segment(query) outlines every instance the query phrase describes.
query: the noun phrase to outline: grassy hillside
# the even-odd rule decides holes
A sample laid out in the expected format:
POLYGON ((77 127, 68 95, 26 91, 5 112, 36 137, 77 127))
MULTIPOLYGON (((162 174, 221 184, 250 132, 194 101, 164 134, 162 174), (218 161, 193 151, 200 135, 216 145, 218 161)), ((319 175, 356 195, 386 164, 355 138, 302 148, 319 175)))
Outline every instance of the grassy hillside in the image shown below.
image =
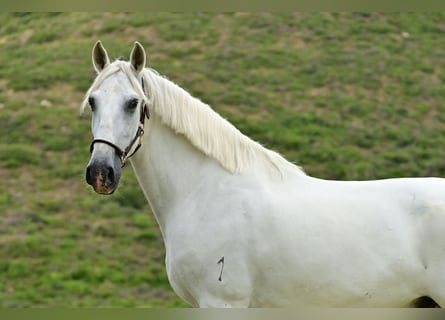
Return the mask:
POLYGON ((445 75, 445 14, 300 14, 238 13, 234 14, 100 13, 0 14, 0 307, 54 306, 185 306, 169 287, 164 267, 164 247, 155 221, 128 165, 124 170, 121 185, 115 195, 108 197, 95 195, 84 181, 84 169, 89 157, 88 148, 91 138, 88 116, 80 119, 78 109, 84 93, 94 78, 90 54, 95 40, 101 39, 111 56, 127 58, 134 40, 140 41, 148 51, 150 65, 213 107, 249 136, 300 164, 308 174, 327 179, 371 179, 407 176, 445 176, 445 75))

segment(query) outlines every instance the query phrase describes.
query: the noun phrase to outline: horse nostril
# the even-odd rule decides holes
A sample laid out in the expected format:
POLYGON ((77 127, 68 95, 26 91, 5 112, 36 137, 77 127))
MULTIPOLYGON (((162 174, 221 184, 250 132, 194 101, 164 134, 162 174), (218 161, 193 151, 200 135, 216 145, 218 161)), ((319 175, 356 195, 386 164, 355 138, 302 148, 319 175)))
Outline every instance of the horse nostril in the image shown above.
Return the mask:
POLYGON ((86 169, 86 180, 89 185, 93 185, 92 184, 91 169, 89 165, 86 169))
POLYGON ((114 169, 111 167, 106 168, 108 169, 107 172, 108 170, 107 177, 108 181, 113 183, 115 179, 114 178, 114 169))

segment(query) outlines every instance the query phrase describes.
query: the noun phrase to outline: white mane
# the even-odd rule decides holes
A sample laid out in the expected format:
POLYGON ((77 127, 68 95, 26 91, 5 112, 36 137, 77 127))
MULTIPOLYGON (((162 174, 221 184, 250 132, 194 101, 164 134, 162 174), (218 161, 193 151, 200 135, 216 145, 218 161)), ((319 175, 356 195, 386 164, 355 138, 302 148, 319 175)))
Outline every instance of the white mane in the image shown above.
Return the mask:
POLYGON ((153 69, 145 68, 140 75, 144 84, 142 89, 141 80, 137 78, 129 63, 122 61, 115 61, 101 72, 87 92, 82 108, 88 103, 88 96, 109 76, 118 71, 123 71, 128 77, 134 88, 141 96, 152 111, 160 118, 163 123, 171 128, 177 133, 181 134, 189 140, 191 144, 208 156, 214 158, 224 168, 233 173, 241 173, 253 164, 260 162, 280 173, 283 167, 291 167, 304 174, 301 168, 289 162, 277 153, 267 149, 243 134, 229 122, 216 113, 210 106, 202 102, 174 83, 159 74, 153 69))

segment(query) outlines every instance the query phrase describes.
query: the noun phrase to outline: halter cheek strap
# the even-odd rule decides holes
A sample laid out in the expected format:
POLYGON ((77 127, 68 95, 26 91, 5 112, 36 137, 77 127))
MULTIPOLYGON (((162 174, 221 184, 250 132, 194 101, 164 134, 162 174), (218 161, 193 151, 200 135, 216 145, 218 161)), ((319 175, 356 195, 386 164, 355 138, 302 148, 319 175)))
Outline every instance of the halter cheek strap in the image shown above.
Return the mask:
MULTIPOLYGON (((90 153, 92 153, 94 149, 94 145, 97 143, 102 143, 113 147, 120 159, 123 167, 124 167, 126 160, 135 154, 139 149, 142 143, 142 137, 144 133, 144 128, 145 118, 150 119, 150 113, 148 108, 144 103, 141 107, 139 123, 137 131, 134 137, 131 141, 129 145, 123 150, 118 146, 112 142, 102 139, 94 139, 90 146, 90 153)), ((142 82, 142 87, 144 91, 143 80, 142 82)))

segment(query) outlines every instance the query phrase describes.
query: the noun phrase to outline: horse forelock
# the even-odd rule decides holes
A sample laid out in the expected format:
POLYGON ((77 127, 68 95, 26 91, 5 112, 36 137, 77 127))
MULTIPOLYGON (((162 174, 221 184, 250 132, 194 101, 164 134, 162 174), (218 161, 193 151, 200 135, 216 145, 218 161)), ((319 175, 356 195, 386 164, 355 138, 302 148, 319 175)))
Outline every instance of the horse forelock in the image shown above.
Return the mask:
POLYGON ((131 67, 130 63, 126 61, 116 60, 105 68, 98 74, 90 87, 87 91, 81 105, 81 114, 85 108, 88 103, 88 99, 92 92, 98 89, 106 79, 115 74, 121 71, 127 76, 129 81, 133 88, 139 95, 146 105, 150 105, 151 103, 150 99, 146 96, 144 90, 143 90, 141 81, 135 73, 131 67))

